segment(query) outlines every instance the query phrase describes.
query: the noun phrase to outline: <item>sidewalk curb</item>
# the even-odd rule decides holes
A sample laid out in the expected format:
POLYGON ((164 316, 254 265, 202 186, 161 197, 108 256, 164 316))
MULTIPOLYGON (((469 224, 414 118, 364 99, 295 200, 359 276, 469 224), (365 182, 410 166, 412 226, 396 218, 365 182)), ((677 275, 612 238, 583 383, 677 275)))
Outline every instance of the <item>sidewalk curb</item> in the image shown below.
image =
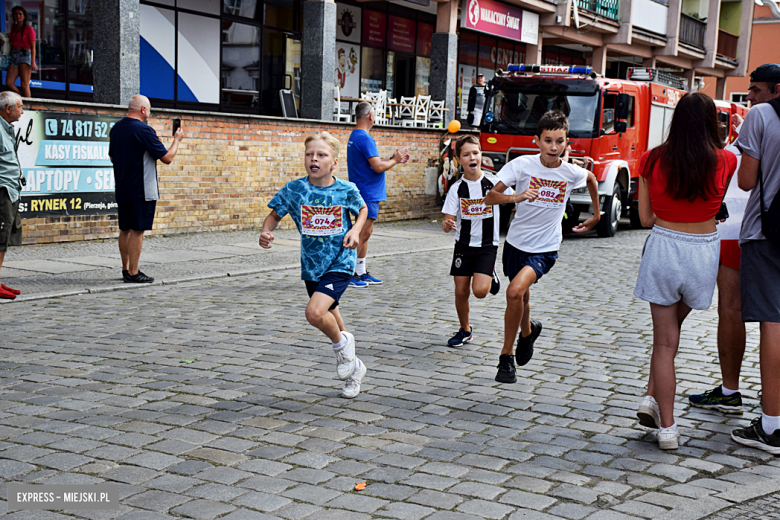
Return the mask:
MULTIPOLYGON (((64 297, 142 289, 148 287, 172 285, 189 282, 260 274, 272 271, 300 268, 300 263, 266 267, 241 271, 211 274, 157 281, 149 284, 122 284, 104 287, 88 288, 77 290, 53 293, 45 293, 21 297, 11 300, 0 300, 1 305, 64 297)), ((367 258, 378 258, 410 254, 449 250, 453 246, 442 246, 440 247, 368 255, 367 258)))

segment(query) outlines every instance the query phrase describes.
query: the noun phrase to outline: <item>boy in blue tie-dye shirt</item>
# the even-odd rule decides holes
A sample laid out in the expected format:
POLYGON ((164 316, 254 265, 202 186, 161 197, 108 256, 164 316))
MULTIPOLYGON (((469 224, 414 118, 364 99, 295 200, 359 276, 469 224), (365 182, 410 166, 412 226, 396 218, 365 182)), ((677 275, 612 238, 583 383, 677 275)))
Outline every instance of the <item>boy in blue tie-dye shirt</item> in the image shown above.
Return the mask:
POLYGON ((274 238, 273 232, 285 215, 290 214, 301 235, 301 271, 310 299, 305 312, 308 322, 330 338, 337 360, 337 375, 345 384, 342 395, 347 398, 354 398, 359 394, 361 381, 366 372, 365 364, 356 357, 354 336, 346 331, 338 307, 339 299, 348 286, 355 268, 356 254, 361 230, 367 218, 367 208, 355 184, 332 176, 337 167, 340 143, 326 131, 309 136, 305 141, 305 165, 308 176, 287 183, 273 198, 268 205, 272 210, 264 222, 258 245, 270 249, 274 238), (357 217, 353 225, 349 214, 357 217))

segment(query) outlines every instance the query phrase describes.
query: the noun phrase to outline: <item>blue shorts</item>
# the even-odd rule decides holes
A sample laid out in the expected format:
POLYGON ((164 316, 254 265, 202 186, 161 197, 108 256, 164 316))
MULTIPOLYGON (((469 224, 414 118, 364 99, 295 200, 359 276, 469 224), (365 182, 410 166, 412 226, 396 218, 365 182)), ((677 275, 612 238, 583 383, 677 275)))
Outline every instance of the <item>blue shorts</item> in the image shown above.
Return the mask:
POLYGON ((9 57, 9 64, 14 66, 19 67, 20 64, 24 63, 31 67, 31 49, 19 49, 17 50, 11 50, 9 57))
POLYGON ((516 248, 507 242, 505 244, 502 259, 504 273, 511 282, 517 274, 521 271, 523 267, 528 266, 532 268, 536 274, 538 281, 543 275, 548 273, 555 263, 558 257, 558 252, 527 253, 516 248))
POLYGON ((368 213, 367 218, 369 219, 376 220, 378 216, 379 206, 379 201, 372 201, 370 202, 366 201, 365 203, 367 207, 368 213))
POLYGON ((319 292, 331 297, 335 300, 330 309, 334 309, 338 306, 340 298, 349 285, 352 275, 339 272, 328 272, 323 275, 319 281, 314 281, 304 280, 309 297, 312 297, 315 292, 319 292))

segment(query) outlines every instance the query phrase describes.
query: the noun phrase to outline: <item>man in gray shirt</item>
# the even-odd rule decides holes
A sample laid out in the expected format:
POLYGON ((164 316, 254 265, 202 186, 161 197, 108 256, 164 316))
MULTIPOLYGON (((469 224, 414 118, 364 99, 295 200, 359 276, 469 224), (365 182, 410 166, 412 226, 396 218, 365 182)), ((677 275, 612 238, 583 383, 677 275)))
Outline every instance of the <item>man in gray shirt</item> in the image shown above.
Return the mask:
MULTIPOLYGON (((780 190, 780 99, 774 99, 751 108, 745 120, 737 142, 743 153, 738 176, 739 187, 745 191, 752 190, 745 210, 740 235, 742 253, 740 267, 740 287, 743 322, 760 322, 760 361, 762 392, 762 417, 754 419, 750 426, 732 431, 732 439, 741 444, 757 448, 776 455, 780 454, 780 380, 777 376, 780 371, 780 245, 773 244, 762 234, 761 200, 762 192, 764 209, 768 209, 780 190), (759 186, 763 179, 763 190, 759 186)), ((764 78, 769 83, 780 84, 780 66, 775 65, 773 76, 764 78)))
MULTIPOLYGON (((20 192, 22 188, 21 177, 21 170, 16 152, 16 138, 12 123, 18 121, 23 112, 23 102, 21 97, 13 92, 8 91, 0 93, 0 148, 0 269, 8 247, 21 245, 22 230, 19 209, 20 192)), ((0 299, 13 299, 21 292, 0 283, 0 299)))

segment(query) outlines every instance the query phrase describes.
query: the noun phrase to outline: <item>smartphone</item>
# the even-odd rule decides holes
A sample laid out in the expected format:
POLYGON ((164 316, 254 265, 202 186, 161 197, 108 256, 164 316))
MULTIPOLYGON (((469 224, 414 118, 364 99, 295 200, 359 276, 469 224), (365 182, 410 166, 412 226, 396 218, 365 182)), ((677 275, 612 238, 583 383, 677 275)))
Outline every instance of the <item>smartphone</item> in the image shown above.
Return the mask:
POLYGON ((722 202, 720 209, 714 218, 718 221, 728 219, 729 217, 729 213, 725 202, 722 202))
POLYGON ((172 121, 172 135, 175 135, 177 131, 181 126, 181 119, 175 117, 172 121))

